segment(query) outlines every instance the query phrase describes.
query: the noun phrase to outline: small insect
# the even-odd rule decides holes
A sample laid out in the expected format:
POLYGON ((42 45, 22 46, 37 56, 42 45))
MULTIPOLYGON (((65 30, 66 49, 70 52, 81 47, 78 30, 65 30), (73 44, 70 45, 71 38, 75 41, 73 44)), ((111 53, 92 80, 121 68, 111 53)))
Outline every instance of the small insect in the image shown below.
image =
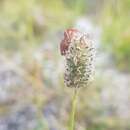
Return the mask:
POLYGON ((61 55, 65 55, 67 51, 73 37, 78 33, 81 33, 76 29, 67 29, 64 33, 64 39, 61 41, 60 46, 61 55))

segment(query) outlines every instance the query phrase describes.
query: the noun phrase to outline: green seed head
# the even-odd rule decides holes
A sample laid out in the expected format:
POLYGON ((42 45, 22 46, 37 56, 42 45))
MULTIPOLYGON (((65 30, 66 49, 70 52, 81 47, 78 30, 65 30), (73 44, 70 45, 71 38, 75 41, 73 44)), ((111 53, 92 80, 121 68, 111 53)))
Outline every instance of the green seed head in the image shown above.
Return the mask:
POLYGON ((65 54, 66 63, 65 70, 64 79, 66 86, 71 87, 86 87, 91 79, 92 79, 94 64, 93 62, 95 50, 92 41, 86 36, 88 35, 80 33, 75 32, 75 35, 71 37, 71 42, 69 44, 68 49, 65 54))

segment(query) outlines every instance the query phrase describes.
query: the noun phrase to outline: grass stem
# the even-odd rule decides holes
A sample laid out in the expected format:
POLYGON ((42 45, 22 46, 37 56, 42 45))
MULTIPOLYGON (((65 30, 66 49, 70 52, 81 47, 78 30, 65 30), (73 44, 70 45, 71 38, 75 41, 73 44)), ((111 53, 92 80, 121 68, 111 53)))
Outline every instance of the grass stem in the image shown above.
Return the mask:
POLYGON ((70 115, 69 124, 69 129, 67 130, 74 130, 75 128, 75 118, 76 108, 77 100, 78 92, 77 88, 74 88, 74 92, 72 100, 72 107, 70 115))

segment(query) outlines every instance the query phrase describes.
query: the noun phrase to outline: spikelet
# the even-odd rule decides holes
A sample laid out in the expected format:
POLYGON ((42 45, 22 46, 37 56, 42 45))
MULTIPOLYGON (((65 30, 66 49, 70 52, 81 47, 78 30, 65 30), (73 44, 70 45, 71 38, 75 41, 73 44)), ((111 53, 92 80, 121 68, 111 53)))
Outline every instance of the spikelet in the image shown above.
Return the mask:
POLYGON ((92 77, 94 65, 93 60, 94 62, 94 58, 95 50, 92 41, 88 38, 86 34, 82 34, 82 33, 76 30, 76 31, 73 29, 69 29, 64 33, 67 33, 68 37, 65 37, 63 41, 62 39, 61 46, 61 53, 65 56, 66 62, 64 78, 64 83, 65 81, 66 86, 71 87, 75 87, 80 88, 78 87, 83 87, 87 86, 89 82, 92 77), (66 48, 63 48, 63 44, 65 46, 66 43, 66 48))

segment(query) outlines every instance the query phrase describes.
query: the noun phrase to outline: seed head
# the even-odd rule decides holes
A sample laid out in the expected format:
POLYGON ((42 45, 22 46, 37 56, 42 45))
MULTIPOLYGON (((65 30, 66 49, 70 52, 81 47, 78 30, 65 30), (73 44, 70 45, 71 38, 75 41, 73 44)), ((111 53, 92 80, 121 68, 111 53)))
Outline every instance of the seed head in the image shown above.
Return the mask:
POLYGON ((94 63, 93 65, 94 51, 95 53, 92 41, 89 39, 87 35, 80 32, 76 29, 67 29, 64 33, 64 38, 61 42, 60 47, 61 55, 65 56, 66 62, 65 70, 64 79, 66 86, 71 87, 83 87, 87 86, 87 85, 91 78, 93 73, 93 69, 94 63))

